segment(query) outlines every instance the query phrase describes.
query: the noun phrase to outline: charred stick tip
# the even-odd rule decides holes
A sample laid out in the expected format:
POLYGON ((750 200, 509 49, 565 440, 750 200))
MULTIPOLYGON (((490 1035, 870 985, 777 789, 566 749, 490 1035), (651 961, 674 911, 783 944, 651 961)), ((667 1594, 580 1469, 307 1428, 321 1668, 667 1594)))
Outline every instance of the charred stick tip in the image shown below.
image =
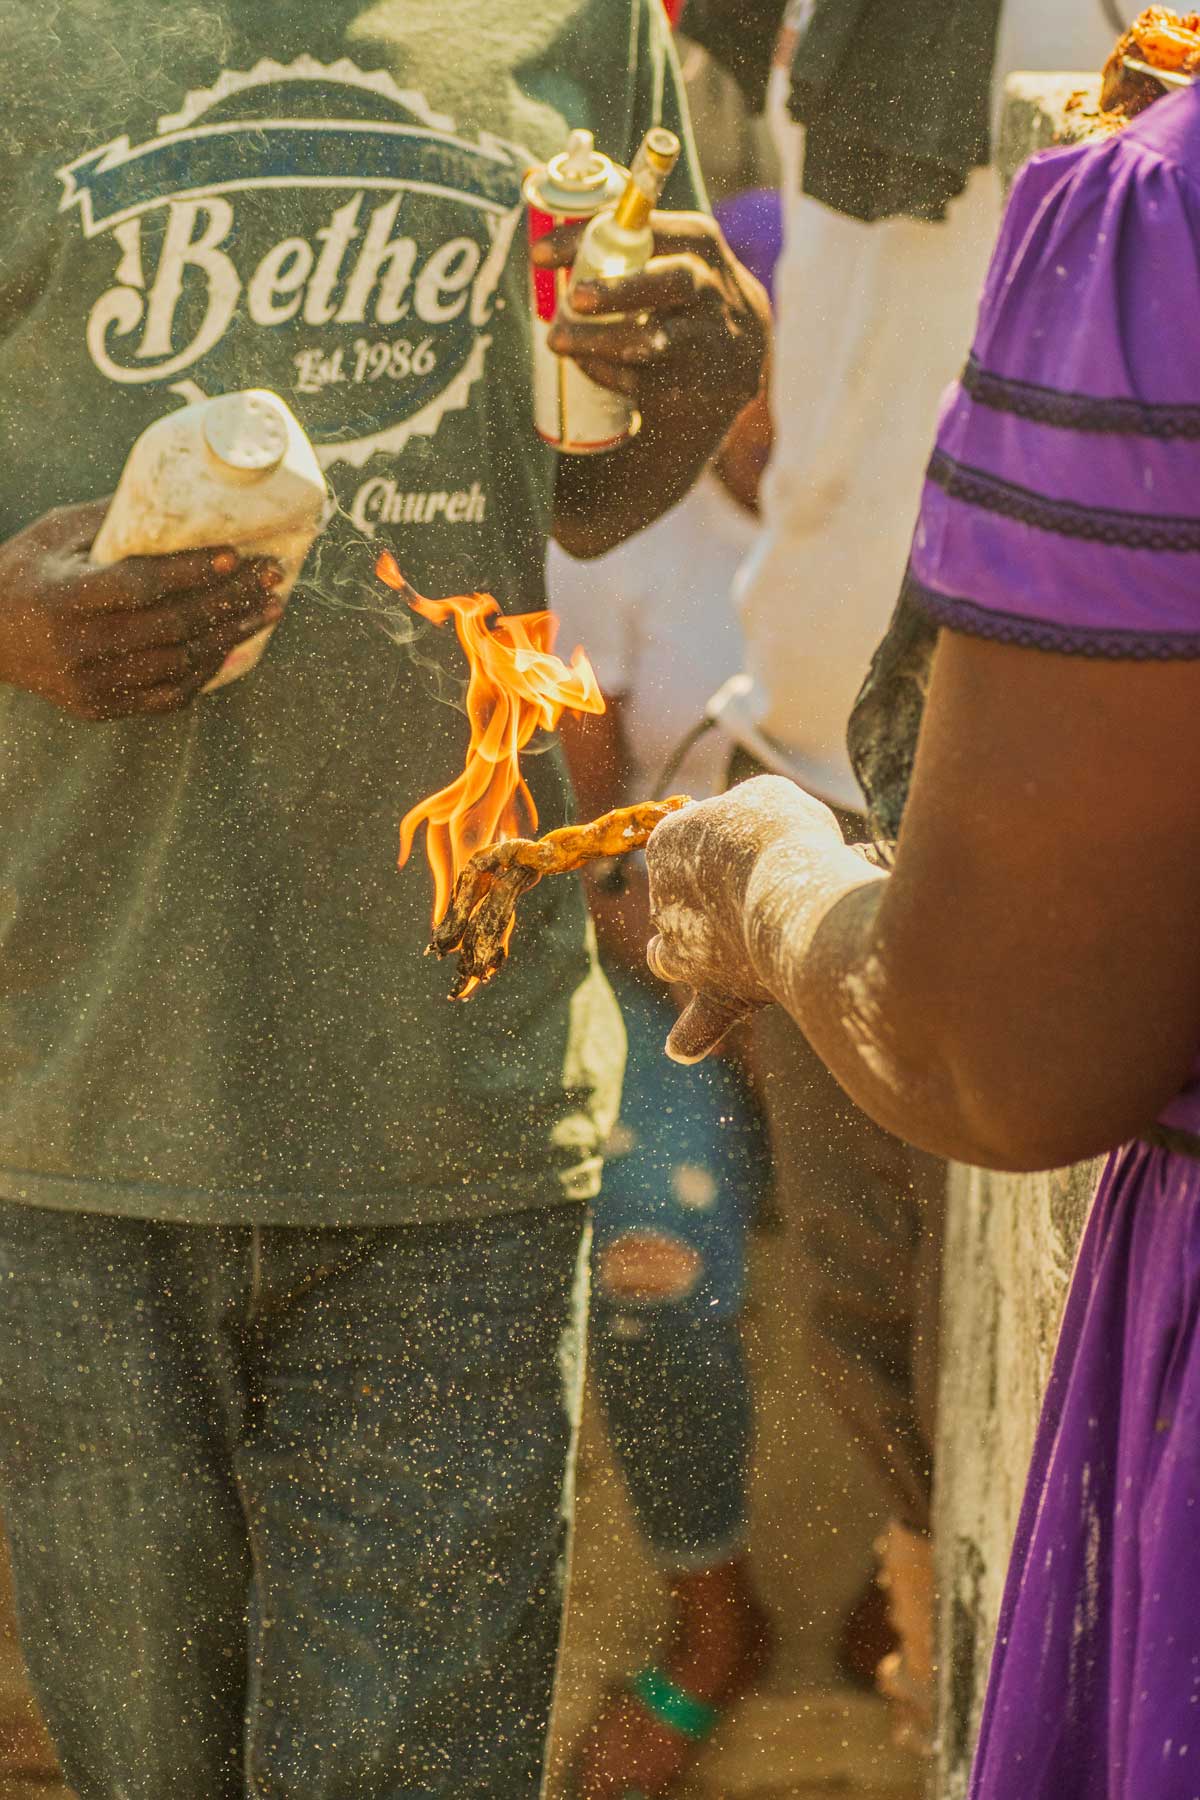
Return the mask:
POLYGON ((521 894, 537 883, 539 877, 537 871, 514 864, 493 881, 463 931, 459 955, 459 971, 451 992, 451 998, 470 998, 463 990, 472 980, 483 986, 490 982, 502 966, 507 956, 506 940, 514 918, 516 903, 521 894))

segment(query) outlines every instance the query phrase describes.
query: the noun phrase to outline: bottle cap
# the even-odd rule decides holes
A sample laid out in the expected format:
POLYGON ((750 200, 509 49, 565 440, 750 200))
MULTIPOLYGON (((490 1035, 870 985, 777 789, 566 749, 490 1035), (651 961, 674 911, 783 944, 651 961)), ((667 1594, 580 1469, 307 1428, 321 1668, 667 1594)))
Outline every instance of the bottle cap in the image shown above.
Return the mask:
POLYGON ((653 127, 646 133, 631 165, 631 178, 657 199, 681 154, 681 142, 677 135, 664 127, 653 127))
POLYGON ((653 127, 646 133, 639 153, 653 169, 665 176, 672 171, 681 152, 681 143, 675 133, 663 127, 653 127))
POLYGON ((265 474, 278 467, 287 452, 289 435, 285 416, 276 397, 263 389, 216 397, 206 407, 202 426, 205 443, 216 458, 231 468, 246 473, 265 474))
POLYGON ((653 127, 646 133, 631 166, 629 182, 615 210, 615 222, 619 228, 632 231, 644 230, 681 152, 681 142, 673 132, 661 127, 653 127))

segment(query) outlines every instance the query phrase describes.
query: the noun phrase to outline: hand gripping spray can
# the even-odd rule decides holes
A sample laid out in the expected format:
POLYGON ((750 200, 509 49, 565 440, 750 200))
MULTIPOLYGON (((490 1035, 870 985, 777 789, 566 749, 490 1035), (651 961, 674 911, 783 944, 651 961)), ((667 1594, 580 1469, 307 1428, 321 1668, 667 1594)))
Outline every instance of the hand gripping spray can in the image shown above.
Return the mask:
MULTIPOLYGON (((571 269, 538 269, 531 266, 531 303, 533 343, 534 423, 541 438, 560 449, 576 448, 570 439, 593 437, 597 428, 590 415, 602 391, 573 363, 552 353, 546 340, 560 303, 565 299, 571 269)), ((563 224, 584 224, 619 200, 628 180, 628 172, 595 149, 591 131, 572 130, 565 151, 527 173, 523 190, 528 210, 530 245, 563 224)))
MULTIPOLYGON (((651 215, 682 150, 678 136, 663 127, 654 127, 647 133, 639 149, 619 199, 596 214, 585 230, 561 304, 564 316, 573 318, 571 295, 577 282, 606 282, 634 275, 648 264, 655 251, 651 215)), ((570 359, 561 359, 569 375, 564 378, 564 390, 570 398, 579 382, 586 397, 573 416, 567 415, 560 448, 568 453, 589 454, 616 448, 639 430, 642 419, 630 397, 594 384, 570 359)), ((592 321, 605 315, 589 315, 592 321)))
MULTIPOLYGON (((619 281, 627 275, 637 275, 655 253, 655 233, 649 219, 680 155, 680 139, 658 123, 643 138, 619 201, 597 213, 585 232, 571 271, 562 314, 574 320, 569 298, 579 281, 619 281)), ((569 363, 593 395, 585 422, 569 421, 573 432, 561 448, 582 456, 623 444, 639 430, 642 418, 629 396, 598 385, 569 363)), ((587 313, 592 322, 619 317, 619 313, 587 313)))

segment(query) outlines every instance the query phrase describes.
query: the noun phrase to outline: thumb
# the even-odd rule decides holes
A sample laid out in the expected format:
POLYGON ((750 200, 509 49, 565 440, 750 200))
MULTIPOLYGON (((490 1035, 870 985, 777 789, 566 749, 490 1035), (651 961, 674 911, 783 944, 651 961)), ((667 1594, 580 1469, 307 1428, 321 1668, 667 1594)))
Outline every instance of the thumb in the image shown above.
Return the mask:
POLYGON ((698 1063, 714 1050, 732 1027, 758 1009, 762 1003, 702 991, 695 994, 671 1030, 665 1048, 667 1057, 678 1063, 688 1065, 698 1063))

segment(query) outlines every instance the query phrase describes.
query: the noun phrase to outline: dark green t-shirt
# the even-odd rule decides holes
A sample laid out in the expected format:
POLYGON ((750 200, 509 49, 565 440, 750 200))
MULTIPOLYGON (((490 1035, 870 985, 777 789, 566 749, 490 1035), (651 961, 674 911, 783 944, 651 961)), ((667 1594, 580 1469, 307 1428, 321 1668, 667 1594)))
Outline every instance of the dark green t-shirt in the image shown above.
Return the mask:
MULTIPOLYGON (((658 112, 677 125, 681 101, 657 0, 210 0, 206 5, 61 0, 51 32, 36 9, 0 16, 0 446, 0 538, 56 506, 110 492, 136 434, 179 401, 255 385, 287 398, 316 444, 339 506, 259 670, 175 718, 91 726, 15 690, 0 693, 0 1196, 51 1206, 187 1221, 354 1224, 443 1219, 591 1194, 623 1060, 619 1019, 588 944, 582 899, 571 881, 546 881, 524 899, 514 954, 500 981, 465 1007, 446 1003, 451 969, 424 958, 432 888, 422 854, 396 872, 398 818, 461 769, 467 735, 455 638, 407 617, 383 629, 372 563, 387 546, 424 593, 492 590, 508 612, 540 608, 556 460, 532 431, 522 174, 583 124, 623 157, 658 112)), ((526 763, 544 830, 564 822, 568 793, 557 746, 526 763)), ((685 173, 672 198, 691 203, 695 177, 685 173)))

